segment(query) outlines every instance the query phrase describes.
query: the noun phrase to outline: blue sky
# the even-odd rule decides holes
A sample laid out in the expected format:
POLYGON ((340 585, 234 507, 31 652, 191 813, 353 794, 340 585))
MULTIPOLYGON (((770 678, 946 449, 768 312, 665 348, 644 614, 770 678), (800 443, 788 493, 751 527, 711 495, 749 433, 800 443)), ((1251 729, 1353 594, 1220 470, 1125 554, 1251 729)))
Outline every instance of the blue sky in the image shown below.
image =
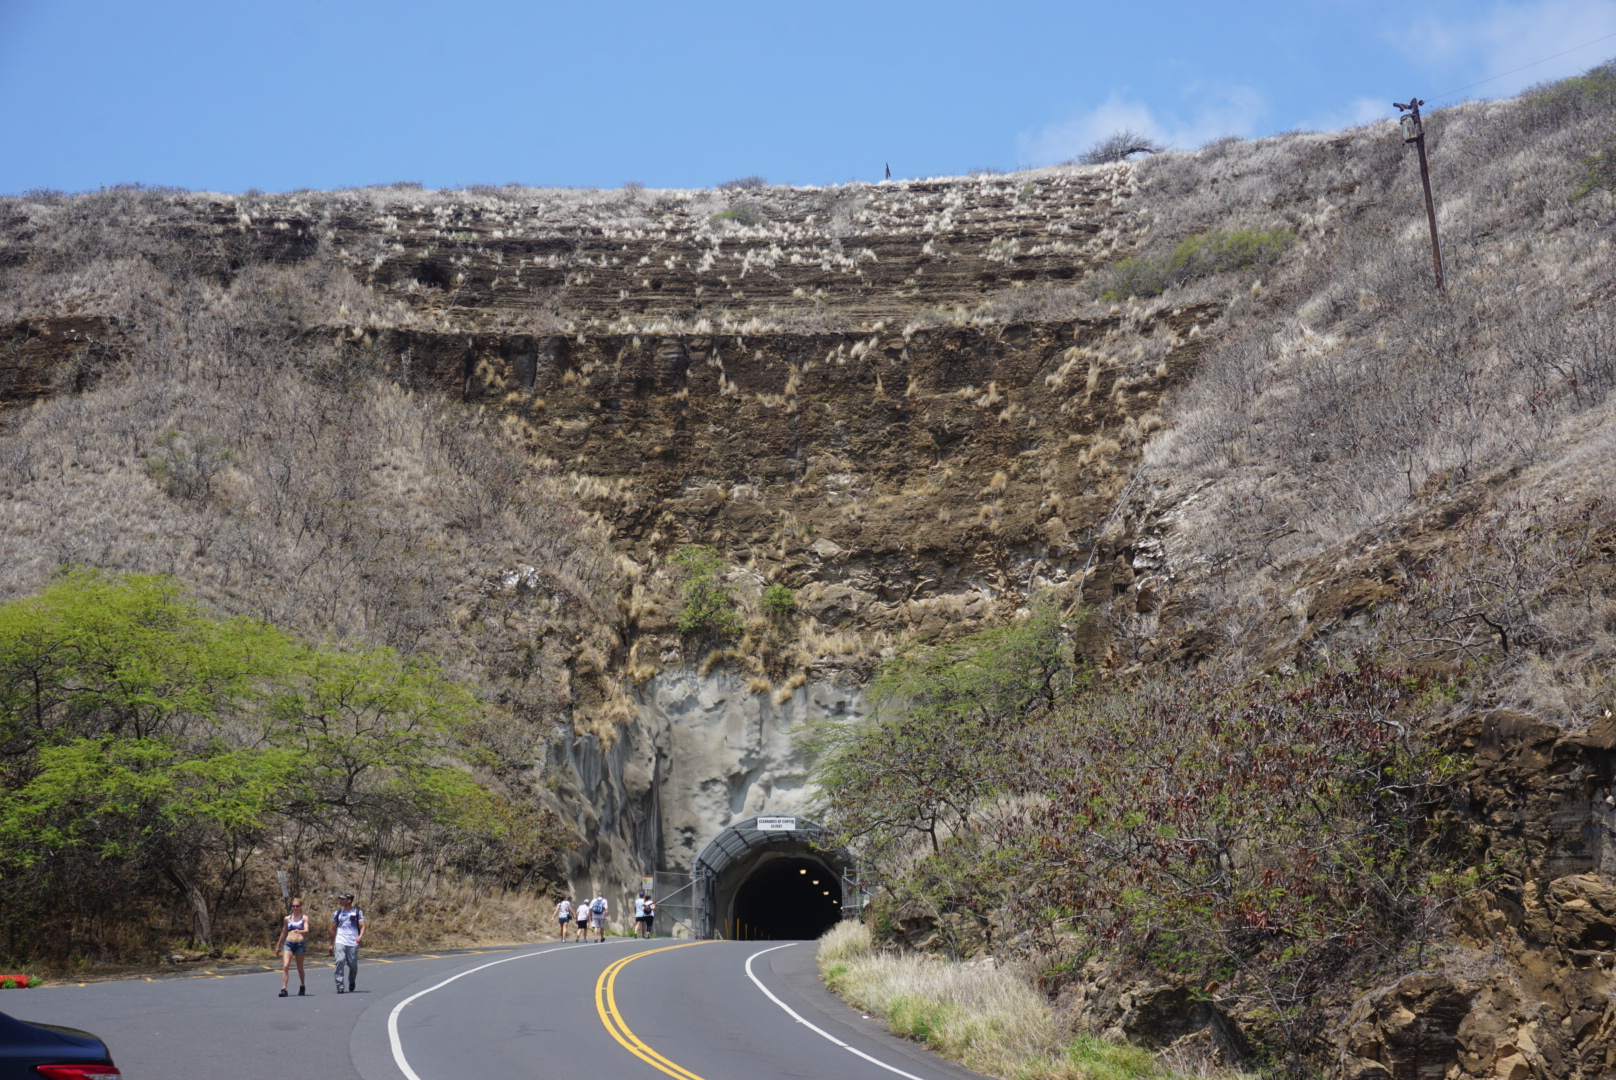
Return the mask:
POLYGON ((1603 37, 1599 42, 1454 95, 1494 97, 1616 56, 1616 0, 1397 3, 1369 0, 1231 4, 924 0, 561 3, 460 0, 456 3, 184 0, 0 0, 0 193, 40 187, 80 190, 127 181, 225 191, 324 188, 413 179, 434 187, 474 184, 705 186, 746 174, 803 185, 878 178, 889 161, 895 177, 933 175, 1061 161, 1118 126, 1135 126, 1186 149, 1223 134, 1260 135, 1302 127, 1331 129, 1391 113, 1389 102, 1415 92, 1429 99, 1603 37))

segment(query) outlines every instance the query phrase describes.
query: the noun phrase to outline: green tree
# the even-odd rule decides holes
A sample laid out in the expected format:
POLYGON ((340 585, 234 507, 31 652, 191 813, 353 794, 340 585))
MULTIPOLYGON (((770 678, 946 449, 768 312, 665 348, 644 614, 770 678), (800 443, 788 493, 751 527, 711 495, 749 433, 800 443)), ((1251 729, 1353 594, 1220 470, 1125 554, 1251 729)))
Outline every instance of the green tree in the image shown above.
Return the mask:
POLYGON ((249 619, 222 619, 207 614, 169 577, 70 571, 31 598, 0 605, 0 897, 0 917, 15 932, 46 915, 138 900, 143 890, 173 888, 190 911, 196 940, 209 941, 215 909, 264 837, 290 831, 315 844, 376 846, 384 841, 430 851, 433 860, 526 879, 567 844, 560 822, 530 799, 494 791, 477 739, 497 719, 483 702, 424 658, 402 658, 391 649, 314 645, 249 619))
POLYGON ((671 561, 686 568, 685 603, 679 615, 678 628, 683 634, 706 634, 722 637, 734 636, 741 630, 741 620, 734 607, 733 588, 722 579, 726 564, 717 549, 708 545, 682 545, 675 552, 671 561))
POLYGON ((868 691, 874 711, 860 722, 824 721, 808 731, 807 738, 821 795, 820 815, 841 839, 874 860, 917 835, 925 837, 934 853, 940 852, 943 834, 961 827, 983 800, 1003 790, 1008 770, 1017 767, 1006 755, 1008 737, 1035 711, 1047 706, 1074 673, 1057 604, 1043 600, 1020 622, 971 634, 953 643, 919 648, 886 663, 868 691))
POLYGON ((295 747, 304 755, 309 774, 308 796, 324 807, 362 812, 382 794, 370 782, 377 775, 408 776, 439 754, 451 751, 456 738, 482 714, 482 705, 466 688, 445 676, 433 663, 422 657, 403 659, 388 648, 306 649, 297 658, 298 681, 274 698, 266 737, 274 744, 295 747))
POLYGON ((209 862, 223 859, 227 884, 242 870, 255 842, 264 834, 272 811, 298 781, 303 763, 295 750, 230 748, 218 743, 187 748, 170 738, 102 738, 81 738, 41 750, 33 779, 10 794, 0 810, 0 861, 26 870, 46 859, 61 860, 88 854, 96 860, 145 864, 173 885, 191 912, 196 941, 211 941, 211 903, 201 883, 209 862))
POLYGON ((76 569, 61 576, 37 596, 0 605, 0 752, 9 769, 27 771, 34 751, 42 746, 106 734, 144 737, 184 733, 197 722, 214 720, 259 698, 263 681, 291 666, 299 645, 288 634, 248 619, 216 619, 204 615, 172 579, 154 575, 111 575, 76 569))

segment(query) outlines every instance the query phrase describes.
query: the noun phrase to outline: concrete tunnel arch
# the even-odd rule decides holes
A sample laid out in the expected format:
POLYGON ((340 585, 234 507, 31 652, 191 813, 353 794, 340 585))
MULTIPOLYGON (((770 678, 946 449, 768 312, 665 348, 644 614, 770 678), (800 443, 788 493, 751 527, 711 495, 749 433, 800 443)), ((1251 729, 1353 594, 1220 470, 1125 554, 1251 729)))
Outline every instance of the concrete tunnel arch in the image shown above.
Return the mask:
POLYGON ((693 879, 699 934, 708 938, 779 940, 816 938, 842 918, 846 905, 856 910, 858 901, 851 857, 845 851, 828 845, 824 828, 805 817, 789 815, 756 815, 731 824, 706 844, 694 862, 693 879))

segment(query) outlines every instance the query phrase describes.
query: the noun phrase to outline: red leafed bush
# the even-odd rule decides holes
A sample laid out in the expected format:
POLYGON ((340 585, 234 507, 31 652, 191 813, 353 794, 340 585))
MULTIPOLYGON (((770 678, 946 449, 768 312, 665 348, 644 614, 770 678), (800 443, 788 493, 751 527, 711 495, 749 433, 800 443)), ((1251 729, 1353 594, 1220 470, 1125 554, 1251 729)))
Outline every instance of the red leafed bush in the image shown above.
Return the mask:
POLYGON ((1449 687, 1430 676, 1394 670, 1363 656, 1351 667, 1223 687, 1198 674, 1144 681, 1122 691, 1078 697, 1027 730, 1041 767, 1022 792, 1024 807, 1000 825, 1000 844, 1025 851, 1026 877, 1016 907, 1026 926, 1058 953, 1129 952, 1152 966, 1241 986, 1271 1007, 1277 1042, 1294 1051, 1309 996, 1354 956, 1388 958, 1423 944, 1447 902, 1473 880, 1442 821, 1461 769, 1457 761, 1426 744, 1410 729, 1411 718, 1449 687))

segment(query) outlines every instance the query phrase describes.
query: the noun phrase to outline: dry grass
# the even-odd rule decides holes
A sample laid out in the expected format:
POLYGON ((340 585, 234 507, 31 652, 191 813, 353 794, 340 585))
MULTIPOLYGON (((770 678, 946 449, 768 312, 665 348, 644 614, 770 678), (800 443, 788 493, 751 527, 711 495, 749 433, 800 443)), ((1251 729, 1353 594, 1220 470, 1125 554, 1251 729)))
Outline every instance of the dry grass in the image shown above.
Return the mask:
MULTIPOLYGON (((296 892, 305 899, 306 909, 321 924, 338 905, 335 895, 353 889, 367 917, 367 947, 378 954, 544 940, 554 935, 553 899, 535 890, 493 888, 451 870, 419 875, 397 866, 381 873, 361 862, 328 857, 298 866, 296 892)), ((266 861, 248 867, 249 887, 242 891, 259 902, 239 898, 220 910, 212 950, 201 950, 188 940, 189 915, 178 906, 150 898, 132 905, 128 920, 72 927, 64 937, 64 951, 51 955, 5 961, 57 977, 113 977, 134 967, 163 961, 176 950, 199 958, 206 951, 217 951, 224 959, 279 964, 273 949, 282 909, 272 867, 266 861)))
MULTIPOLYGON (((227 287, 202 276, 171 276, 147 259, 125 294, 102 298, 123 305, 125 361, 83 391, 7 413, 0 428, 0 599, 27 596, 65 566, 172 574, 213 610, 255 617, 316 639, 355 641, 429 654, 490 704, 490 720, 475 733, 495 777, 513 795, 551 801, 544 775, 548 744, 561 724, 611 737, 623 717, 623 691, 606 672, 619 646, 617 600, 626 576, 595 521, 575 508, 565 478, 533 462, 490 416, 401 386, 362 354, 308 331, 333 316, 362 324, 383 305, 341 271, 319 264, 245 267, 227 287)), ((505 892, 500 881, 443 877, 444 851, 424 850, 419 838, 394 836, 386 852, 409 865, 369 868, 370 908, 389 912, 388 948, 517 938, 539 927, 546 881, 505 892)), ((57 953, 113 959, 150 955, 156 938, 186 933, 129 907, 127 925, 64 926, 57 953)), ((218 899, 218 941, 255 941, 255 897, 275 896, 272 878, 259 889, 218 899)), ((303 864, 309 890, 344 873, 342 844, 303 864)), ((286 851, 262 855, 290 866, 286 851)))
POLYGON ((500 942, 543 940, 555 934, 554 898, 530 889, 493 889, 457 874, 440 872, 423 877, 405 877, 398 873, 368 874, 362 865, 325 864, 305 871, 310 893, 320 898, 311 909, 318 913, 337 905, 332 897, 340 888, 356 888, 368 919, 367 943, 380 952, 408 951, 425 948, 457 948, 500 942), (344 885, 344 881, 364 881, 362 886, 344 885))
POLYGON ((247 614, 313 635, 425 650, 531 724, 547 723, 589 691, 569 685, 564 666, 580 650, 613 650, 620 571, 598 528, 572 507, 563 482, 533 465, 484 418, 437 398, 417 396, 376 372, 353 366, 328 341, 304 337, 333 291, 328 275, 268 269, 240 275, 227 291, 199 281, 161 281, 135 304, 144 320, 130 363, 84 394, 58 398, 12 415, 0 437, 0 597, 27 595, 65 564, 174 574, 220 611, 247 614))
MULTIPOLYGON (((960 258, 1013 262, 1016 258, 1071 254, 1091 262, 1132 248, 1138 231, 1120 205, 1133 191, 1132 166, 1033 170, 1021 174, 818 188, 767 187, 744 192, 680 190, 654 192, 485 187, 436 191, 397 185, 319 192, 227 194, 122 188, 68 197, 44 192, 0 198, 0 318, 53 313, 117 313, 148 264, 160 274, 199 273, 222 278, 258 258, 286 264, 313 258, 338 264, 391 299, 369 324, 531 333, 565 332, 674 333, 838 332, 880 322, 868 309, 850 316, 844 288, 814 283, 828 272, 861 289, 882 245, 897 242, 944 266, 960 258), (567 303, 592 284, 622 301, 648 299, 654 276, 692 274, 703 286, 674 304, 595 305, 584 315, 567 303), (1026 245, 997 233, 1031 214, 1047 225, 1048 239, 1026 245), (1069 216, 1098 201, 1107 225, 1096 235, 1072 231, 1069 216), (795 287, 770 292, 763 278, 794 267, 816 267, 795 287), (981 240, 949 235, 966 223, 989 226, 981 240), (724 217, 742 202, 757 211, 745 225, 724 217), (431 261, 437 269, 418 274, 417 265, 431 261)), ((952 312, 923 317, 916 323, 1002 319, 1026 314, 1023 298, 1009 291, 1000 312, 952 312)), ((926 308, 922 278, 894 281, 888 302, 917 310, 926 308)))
POLYGON ((919 1040, 937 1052, 984 1074, 1009 1080, 1166 1080, 1173 1075, 1147 1049, 1090 1038, 1073 1038, 1062 1032, 1049 1005, 1034 989, 1025 974, 1014 968, 946 961, 936 956, 874 952, 869 929, 861 923, 843 922, 821 938, 816 960, 827 985, 853 1004, 880 1016, 895 1033, 919 1040))
POLYGON ((1146 445, 1144 484, 1124 514, 1161 532, 1169 574, 1198 584, 1182 610, 1215 629, 1236 653, 1259 613, 1294 593, 1294 571, 1325 550, 1392 525, 1435 497, 1476 488, 1500 504, 1547 505, 1569 486, 1601 493, 1616 488, 1616 456, 1588 452, 1616 385, 1616 325, 1610 303, 1616 264, 1607 229, 1616 198, 1606 191, 1574 198, 1585 159, 1616 133, 1616 116, 1608 107, 1616 75, 1608 70, 1587 92, 1551 87, 1508 101, 1468 104, 1435 112, 1429 123, 1433 176, 1447 267, 1447 294, 1434 293, 1416 166, 1389 122, 1337 133, 1221 142, 1194 154, 1163 154, 1136 165, 1139 192, 1131 207, 1149 226, 1146 254, 1168 252, 1179 238, 1216 229, 1291 230, 1297 243, 1255 282, 1235 274, 1168 290, 1157 307, 1217 297, 1226 303, 1192 383, 1172 401, 1165 425, 1146 445))

